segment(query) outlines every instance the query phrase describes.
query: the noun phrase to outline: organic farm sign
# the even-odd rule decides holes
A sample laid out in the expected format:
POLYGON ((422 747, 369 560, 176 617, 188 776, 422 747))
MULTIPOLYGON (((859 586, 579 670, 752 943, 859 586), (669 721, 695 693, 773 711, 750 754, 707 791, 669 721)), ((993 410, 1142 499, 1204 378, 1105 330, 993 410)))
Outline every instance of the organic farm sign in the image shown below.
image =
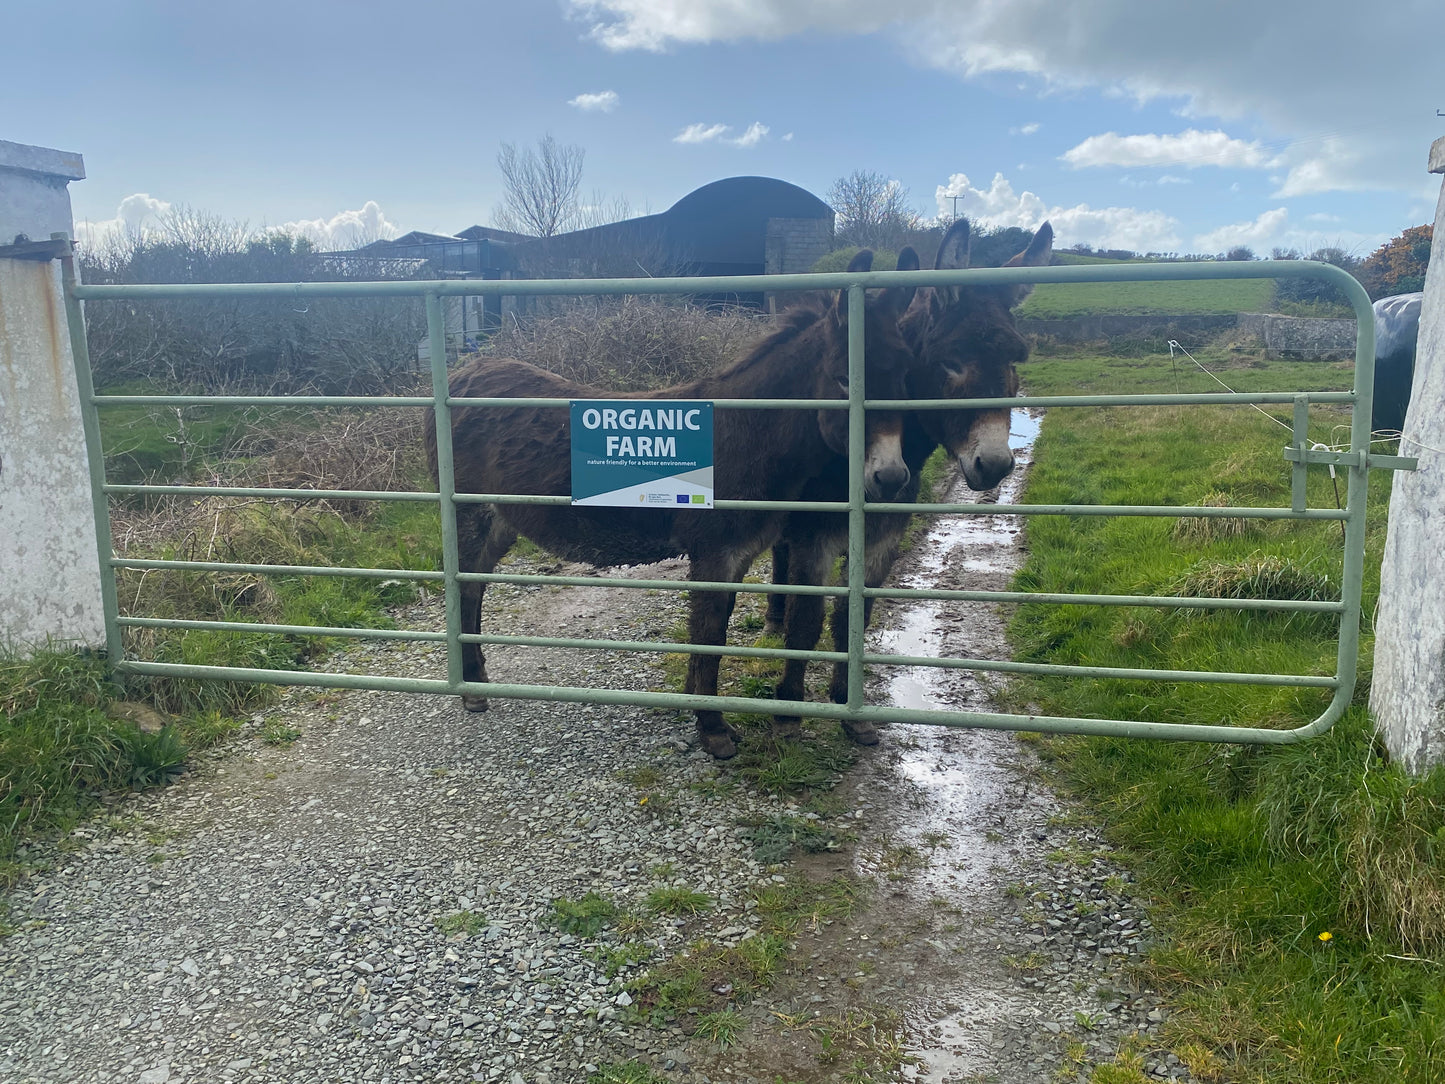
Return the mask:
POLYGON ((645 508, 713 508, 713 410, 710 401, 632 400, 575 400, 571 402, 571 484, 573 505, 645 508))

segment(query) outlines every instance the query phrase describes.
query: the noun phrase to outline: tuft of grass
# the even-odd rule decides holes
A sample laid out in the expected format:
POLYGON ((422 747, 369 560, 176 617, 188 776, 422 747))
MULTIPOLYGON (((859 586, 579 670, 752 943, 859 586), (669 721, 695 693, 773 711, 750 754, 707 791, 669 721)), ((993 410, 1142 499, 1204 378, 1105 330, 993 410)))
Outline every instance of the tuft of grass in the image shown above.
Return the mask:
POLYGON ((714 902, 711 896, 680 886, 664 886, 652 890, 647 897, 647 907, 655 913, 662 915, 698 915, 710 909, 714 902))
MULTIPOLYGON (((1241 517, 1196 516, 1179 518, 1171 530, 1171 538, 1180 542, 1204 543, 1241 538, 1253 531, 1254 521, 1241 517)), ((1220 490, 1211 488, 1197 503, 1199 507, 1220 508, 1232 507, 1233 503, 1228 494, 1220 490)))
POLYGON ((734 1045, 738 1042, 745 1023, 741 1014, 733 1010, 722 1010, 703 1014, 697 1018, 695 1034, 707 1039, 724 1048, 734 1045))
POLYGON ((484 915, 468 910, 463 910, 451 914, 438 916, 433 920, 436 927, 446 937, 470 937, 485 930, 488 924, 484 915))
POLYGON ((618 909, 614 904, 593 890, 577 900, 559 898, 552 901, 551 923, 565 932, 581 936, 594 937, 617 917, 618 909))
POLYGON ((276 747, 287 748, 302 736, 302 731, 280 719, 269 719, 263 724, 260 736, 263 742, 276 747))
POLYGON ((843 842, 857 837, 832 828, 820 821, 794 815, 775 814, 748 826, 745 836, 753 845, 755 859, 766 865, 784 862, 795 850, 810 853, 839 850, 843 842))
POLYGON ((1305 601, 1337 601, 1340 593, 1328 574, 1285 557, 1257 552, 1239 560, 1229 561, 1206 560, 1195 563, 1174 584, 1176 594, 1223 599, 1259 599, 1305 601))

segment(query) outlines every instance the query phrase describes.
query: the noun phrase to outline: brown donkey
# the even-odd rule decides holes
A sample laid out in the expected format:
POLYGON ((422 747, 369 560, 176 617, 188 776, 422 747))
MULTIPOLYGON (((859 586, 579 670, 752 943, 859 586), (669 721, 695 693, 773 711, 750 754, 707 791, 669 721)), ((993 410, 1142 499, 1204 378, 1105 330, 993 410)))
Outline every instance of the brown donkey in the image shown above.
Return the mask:
MULTIPOLYGON (((909 399, 1007 398, 1018 394, 1017 364, 1027 358, 1027 345, 1017 331, 1011 310, 1032 290, 1029 286, 921 287, 902 321, 904 333, 919 359, 906 378, 909 399)), ((988 492, 1013 470, 1014 458, 1008 443, 1011 410, 998 408, 918 411, 905 414, 903 452, 910 478, 897 500, 901 503, 917 500, 921 467, 938 446, 945 446, 971 489, 988 492)), ((847 548, 847 518, 837 514, 795 513, 784 528, 783 539, 773 549, 774 583, 817 582, 847 548)), ((809 649, 816 645, 822 630, 822 599, 793 595, 770 595, 767 629, 782 632, 787 648, 809 649)), ((880 587, 888 576, 911 517, 905 514, 868 514, 865 529, 866 586, 880 587)), ((936 269, 960 269, 968 266, 969 226, 961 219, 944 235, 935 264, 936 269)), ((1050 261, 1053 236, 1051 226, 1044 222, 1027 247, 1004 266, 1046 266, 1050 261)), ((820 476, 811 483, 804 500, 846 500, 846 473, 820 476)), ((803 699, 806 663, 789 659, 777 692, 778 699, 803 699)), ((835 650, 847 651, 848 603, 840 597, 832 609, 831 628, 835 650)), ((843 720, 844 731, 859 744, 875 744, 879 737, 870 722, 843 720)), ((830 684, 830 698, 839 704, 847 702, 847 663, 836 663, 830 684)), ((786 730, 797 728, 797 720, 783 717, 776 725, 786 730)), ((865 622, 871 615, 873 599, 865 599, 865 622)))
MULTIPOLYGON (((680 399, 765 398, 837 399, 847 388, 848 324, 846 291, 834 298, 792 309, 765 340, 723 372, 684 384, 645 393, 617 393, 580 385, 512 359, 479 359, 454 374, 449 385, 453 397, 545 397, 563 400, 563 408, 458 408, 453 411, 453 446, 458 493, 570 494, 570 422, 566 400, 594 398, 680 399)), ((690 580, 738 582, 754 559, 779 538, 787 512, 664 508, 634 509, 512 504, 458 504, 457 511, 461 571, 490 573, 520 534, 558 556, 601 566, 648 563, 679 555, 690 557, 690 580)), ((848 454, 846 410, 718 410, 714 420, 714 482, 718 499, 797 500, 812 478, 829 470, 848 454)), ((866 301, 864 337, 866 379, 871 395, 902 395, 906 371, 916 360, 898 325, 915 291, 891 288, 866 301)), ((901 417, 870 419, 866 472, 873 499, 891 499, 907 481, 899 440, 901 417)), ((699 645, 723 645, 735 594, 693 590, 689 607, 689 641, 699 645)), ((696 712, 700 742, 715 758, 733 757, 737 735, 716 710, 696 712)), ((719 655, 689 655, 685 692, 716 694, 719 655)), ((478 633, 485 584, 465 581, 461 586, 463 633, 478 633)), ((478 644, 462 645, 465 681, 487 682, 485 658, 478 644)), ((425 440, 434 476, 437 455, 434 415, 427 413, 425 440)), ((463 696, 468 711, 487 710, 485 697, 463 696)), ((848 270, 867 271, 871 253, 861 253, 848 270)))

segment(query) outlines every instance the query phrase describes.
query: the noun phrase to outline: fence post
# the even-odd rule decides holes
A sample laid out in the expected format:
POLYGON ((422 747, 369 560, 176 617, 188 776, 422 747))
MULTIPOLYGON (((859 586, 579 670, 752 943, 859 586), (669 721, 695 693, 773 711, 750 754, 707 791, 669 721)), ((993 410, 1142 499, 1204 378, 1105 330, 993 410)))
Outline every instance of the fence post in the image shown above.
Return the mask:
POLYGON ((70 250, 69 242, 51 236, 74 234, 67 183, 86 176, 80 154, 0 141, 0 570, 0 647, 25 652, 53 643, 103 644, 105 632, 93 504, 80 400, 68 330, 60 261, 70 250))
MULTIPOLYGON (((1394 472, 1376 627, 1376 644, 1370 703, 1378 729, 1393 760, 1414 775, 1445 761, 1445 515, 1445 413, 1440 406, 1445 403, 1445 186, 1442 182, 1420 322, 1410 406, 1404 423, 1400 454, 1419 457, 1419 470, 1394 472)), ((1429 172, 1445 175, 1445 137, 1431 145, 1429 172)))

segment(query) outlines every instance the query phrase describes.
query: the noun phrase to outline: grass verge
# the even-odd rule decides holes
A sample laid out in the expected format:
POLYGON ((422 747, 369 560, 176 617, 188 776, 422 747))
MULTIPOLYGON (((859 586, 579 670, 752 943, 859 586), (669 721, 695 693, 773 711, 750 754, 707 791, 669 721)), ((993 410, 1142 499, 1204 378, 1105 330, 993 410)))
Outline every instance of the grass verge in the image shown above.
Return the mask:
MULTIPOLYGON (((1165 1035, 1176 1051, 1213 1066, 1211 1079, 1296 1084, 1438 1081, 1445 1073, 1445 771, 1412 780, 1386 762, 1375 742, 1365 702, 1389 479, 1372 480, 1366 563, 1363 673, 1351 710, 1327 735, 1292 747, 1243 747, 1062 736, 1039 743, 1057 781, 1097 811, 1136 866, 1166 937, 1148 965, 1178 1008, 1165 1035)), ((1288 434, 1248 407, 1051 410, 1038 443, 1026 501, 1251 506, 1289 504, 1289 473, 1280 453, 1288 434)), ((1038 517, 1028 523, 1029 557, 1017 580, 1025 590, 1331 598, 1340 580, 1339 526, 1251 521, 1242 529, 1204 530, 1146 518, 1038 517)), ((1311 617, 1155 609, 1022 606, 1010 626, 1018 658, 1093 665, 1330 674, 1335 668, 1335 629, 1311 617)), ((1013 695, 1049 714, 1293 728, 1317 716, 1327 702, 1323 691, 1155 682, 1049 680, 1015 683, 1013 695)), ((1074 359, 1031 362, 1024 377, 1032 394, 1206 390, 1206 376, 1174 373, 1167 360, 1074 359)), ((1236 390, 1347 387, 1350 371, 1334 366, 1274 364, 1219 373, 1236 390)), ((1321 470, 1310 481, 1310 506, 1334 506, 1334 489, 1321 470)), ((1324 441, 1344 418, 1316 408, 1312 436, 1324 441)))

